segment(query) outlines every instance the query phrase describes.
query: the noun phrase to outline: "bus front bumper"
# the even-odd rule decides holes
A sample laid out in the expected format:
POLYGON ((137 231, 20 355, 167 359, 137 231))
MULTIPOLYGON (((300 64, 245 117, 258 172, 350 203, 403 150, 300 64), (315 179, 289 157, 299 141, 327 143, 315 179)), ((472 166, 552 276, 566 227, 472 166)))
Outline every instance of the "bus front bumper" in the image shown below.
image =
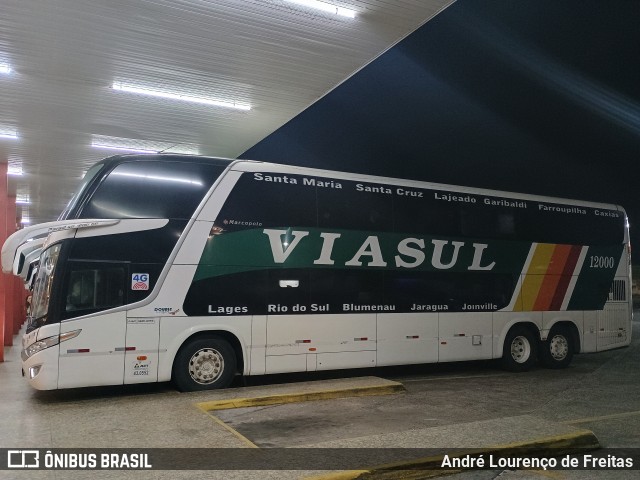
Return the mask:
POLYGON ((26 359, 23 351, 22 360, 22 374, 27 380, 32 387, 38 390, 48 390, 57 389, 58 379, 58 366, 59 346, 57 345, 38 352, 27 358, 26 359))

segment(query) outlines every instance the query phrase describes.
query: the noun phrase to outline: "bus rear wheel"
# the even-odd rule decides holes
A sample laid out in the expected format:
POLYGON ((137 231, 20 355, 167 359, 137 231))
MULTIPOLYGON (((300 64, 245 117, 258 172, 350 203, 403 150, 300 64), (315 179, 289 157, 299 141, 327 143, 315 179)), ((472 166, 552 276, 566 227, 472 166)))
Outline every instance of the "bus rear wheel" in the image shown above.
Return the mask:
POLYGON ((173 367, 172 378, 177 388, 181 391, 193 391, 223 388, 229 385, 235 376, 237 363, 234 350, 227 341, 219 337, 202 337, 191 341, 183 346, 176 356, 173 367))
POLYGON ((533 333, 528 329, 522 326, 514 326, 508 333, 505 339, 502 360, 503 368, 509 371, 516 372, 522 372, 527 371, 533 366, 536 361, 537 348, 537 342, 533 333))
POLYGON ((541 362, 545 367, 555 369, 566 368, 571 362, 574 351, 574 342, 570 330, 562 326, 558 326, 552 328, 548 335, 547 340, 541 343, 541 347, 540 358, 541 362))

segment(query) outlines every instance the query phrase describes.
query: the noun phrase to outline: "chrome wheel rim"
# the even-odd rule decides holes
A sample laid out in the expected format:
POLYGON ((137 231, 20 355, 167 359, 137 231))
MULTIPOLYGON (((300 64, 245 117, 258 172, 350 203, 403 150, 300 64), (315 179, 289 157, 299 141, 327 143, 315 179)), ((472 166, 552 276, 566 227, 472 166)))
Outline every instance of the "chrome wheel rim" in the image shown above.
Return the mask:
POLYGON ((550 353, 553 359, 557 361, 562 361, 568 355, 569 347, 567 339, 562 335, 556 335, 551 338, 550 343, 550 353))
POLYGON ((198 350, 190 359, 189 364, 189 373, 191 377, 196 383, 205 385, 213 383, 221 376, 224 369, 224 359, 220 352, 211 347, 198 350))
POLYGON ((515 362, 521 364, 526 362, 529 358, 531 354, 531 346, 529 341, 526 337, 522 336, 517 336, 512 340, 511 345, 511 356, 515 362))

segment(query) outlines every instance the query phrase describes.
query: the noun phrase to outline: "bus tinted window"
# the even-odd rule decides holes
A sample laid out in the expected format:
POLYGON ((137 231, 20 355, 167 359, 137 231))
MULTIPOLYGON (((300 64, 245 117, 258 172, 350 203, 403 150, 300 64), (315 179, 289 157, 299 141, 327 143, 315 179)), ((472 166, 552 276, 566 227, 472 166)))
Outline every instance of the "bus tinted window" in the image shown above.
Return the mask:
POLYGON ((317 188, 318 206, 318 219, 319 227, 373 231, 391 231, 393 227, 393 214, 392 191, 387 187, 377 184, 342 182, 343 188, 317 188))
POLYGON ((466 205, 461 208, 460 215, 460 229, 463 236, 474 238, 487 238, 510 239, 516 237, 516 212, 502 209, 489 208, 483 205, 466 205))
POLYGON ((83 209, 79 218, 190 218, 204 196, 224 169, 224 167, 199 163, 166 162, 156 161, 136 161, 122 163, 116 166, 99 186, 87 205, 83 209))
POLYGON ((519 232, 522 239, 545 243, 552 243, 586 245, 596 245, 619 244, 623 242, 624 224, 623 214, 614 211, 564 205, 559 205, 536 202, 530 202, 532 208, 520 212, 519 219, 519 232))
POLYGON ((111 308, 125 304, 125 267, 119 264, 107 263, 69 262, 68 267, 67 280, 65 281, 66 299, 63 318, 71 318, 111 308))
MULTIPOLYGON (((416 189, 411 189, 412 192, 416 192, 422 196, 417 197, 404 195, 394 198, 394 228, 396 232, 425 234, 432 235, 460 236, 460 210, 459 205, 434 199, 433 192, 416 189)), ((408 191, 406 188, 401 191, 408 191)))
POLYGON ((237 230, 261 227, 281 227, 302 226, 315 227, 317 222, 315 191, 315 186, 305 184, 302 177, 290 175, 280 175, 261 173, 245 173, 238 181, 221 210, 216 221, 216 225, 226 230, 237 230))

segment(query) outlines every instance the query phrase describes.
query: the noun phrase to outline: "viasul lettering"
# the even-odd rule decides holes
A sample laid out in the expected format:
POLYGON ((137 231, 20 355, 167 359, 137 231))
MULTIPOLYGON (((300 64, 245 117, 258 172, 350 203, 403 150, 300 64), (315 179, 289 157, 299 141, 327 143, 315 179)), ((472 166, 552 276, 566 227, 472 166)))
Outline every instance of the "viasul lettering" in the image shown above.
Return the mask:
MULTIPOLYGON (((375 235, 368 235, 343 264, 347 267, 386 267, 391 266, 410 269, 420 267, 428 260, 431 267, 437 270, 449 270, 458 264, 461 252, 473 249, 472 255, 468 253, 465 258, 471 257, 471 261, 465 268, 470 271, 492 271, 497 262, 486 260, 488 244, 481 243, 433 239, 428 243, 422 238, 407 237, 400 240, 396 246, 393 257, 386 258, 379 237, 375 235)), ((331 232, 313 233, 309 231, 297 230, 263 229, 263 233, 267 236, 271 250, 273 262, 277 264, 284 264, 296 248, 303 242, 308 242, 317 234, 315 245, 319 245, 313 265, 336 265, 334 249, 341 247, 340 242, 344 240, 341 233, 331 232)))

